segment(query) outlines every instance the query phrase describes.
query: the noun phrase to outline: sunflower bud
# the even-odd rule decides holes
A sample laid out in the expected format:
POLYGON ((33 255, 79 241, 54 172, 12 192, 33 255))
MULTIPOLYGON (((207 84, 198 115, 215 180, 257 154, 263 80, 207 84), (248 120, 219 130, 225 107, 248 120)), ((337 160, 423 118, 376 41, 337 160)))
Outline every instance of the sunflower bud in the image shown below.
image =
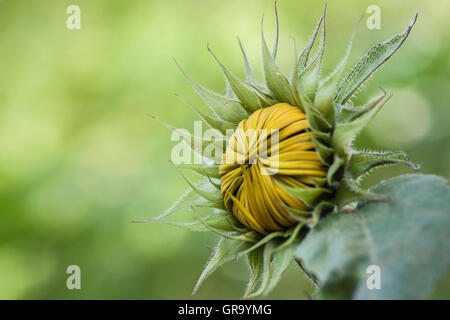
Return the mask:
MULTIPOLYGON (((203 164, 179 164, 178 169, 188 169, 204 176, 197 184, 184 177, 191 187, 167 212, 149 221, 160 221, 198 231, 213 231, 221 237, 193 292, 197 290, 204 279, 220 266, 241 256, 246 256, 252 274, 244 297, 252 297, 267 293, 274 288, 284 270, 294 258, 293 252, 302 238, 301 229, 306 231, 320 223, 322 217, 350 203, 385 199, 362 188, 359 181, 374 168, 391 164, 402 163, 417 169, 402 151, 380 152, 356 150, 351 146, 355 138, 391 96, 385 92, 362 105, 355 105, 351 100, 367 79, 396 52, 408 36, 417 18, 402 32, 369 50, 342 80, 354 37, 354 31, 343 58, 332 73, 322 78, 321 69, 325 46, 325 10, 305 47, 295 58, 295 64, 289 79, 280 71, 275 60, 278 49, 278 14, 276 35, 272 51, 268 47, 261 27, 261 51, 264 82, 257 81, 242 45, 239 41, 244 60, 246 76, 245 80, 238 79, 208 48, 224 75, 227 85, 224 94, 214 92, 196 83, 181 70, 185 77, 211 111, 205 112, 193 107, 203 122, 220 134, 218 141, 198 141, 199 137, 184 133, 182 139, 206 160, 203 164), (191 207, 196 214, 196 221, 183 223, 167 221, 167 217, 184 207, 191 207), (219 147, 221 156, 209 157, 206 151, 210 143, 219 147), (210 209, 208 214, 201 215, 195 210, 200 207, 210 209), (201 146, 202 150, 196 150, 195 145, 201 146), (321 38, 319 45, 314 45, 321 38)), ((176 128, 165 125, 176 132, 176 128)))
POLYGON ((293 225, 296 221, 284 206, 299 210, 308 210, 307 205, 281 187, 280 183, 296 188, 315 188, 312 177, 324 177, 326 172, 311 141, 311 134, 306 116, 301 110, 286 103, 280 103, 273 106, 257 110, 247 119, 241 121, 236 130, 229 140, 219 171, 221 179, 221 190, 226 208, 231 213, 243 224, 249 228, 264 234, 273 231, 280 231, 293 225))

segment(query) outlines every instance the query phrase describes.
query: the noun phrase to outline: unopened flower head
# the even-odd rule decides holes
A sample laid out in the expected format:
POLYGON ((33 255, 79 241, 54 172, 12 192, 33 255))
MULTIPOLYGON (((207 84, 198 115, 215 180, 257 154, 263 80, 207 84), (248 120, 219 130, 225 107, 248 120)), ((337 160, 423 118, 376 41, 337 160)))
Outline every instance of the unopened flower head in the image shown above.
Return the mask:
POLYGON ((280 103, 273 106, 260 109, 256 111, 247 119, 241 121, 233 135, 229 140, 219 171, 221 179, 221 190, 226 208, 244 225, 263 234, 283 230, 297 223, 290 213, 286 210, 285 206, 298 210, 308 211, 307 206, 297 198, 280 186, 280 183, 296 188, 315 188, 314 179, 326 177, 326 170, 319 157, 311 140, 312 133, 308 131, 309 127, 305 114, 298 108, 285 103, 280 103))
POLYGON ((209 108, 209 113, 190 105, 210 130, 206 137, 164 124, 187 144, 202 160, 192 164, 187 161, 174 162, 191 188, 169 209, 153 221, 164 222, 193 230, 214 232, 221 237, 211 258, 195 286, 194 293, 206 277, 219 266, 240 256, 246 256, 251 272, 251 276, 244 297, 250 297, 268 293, 274 287, 289 261, 294 260, 293 251, 308 230, 318 225, 324 216, 335 213, 339 208, 361 201, 374 201, 385 199, 363 188, 360 182, 372 169, 400 162, 416 169, 403 151, 379 152, 355 149, 351 143, 390 97, 382 88, 381 94, 361 105, 356 105, 350 100, 367 79, 396 52, 408 36, 417 18, 402 32, 386 41, 374 46, 345 77, 344 72, 357 27, 353 33, 343 58, 331 73, 322 78, 321 69, 325 46, 325 11, 304 49, 296 54, 294 68, 287 77, 277 67, 276 58, 278 47, 278 15, 276 36, 272 50, 268 49, 261 24, 261 47, 264 81, 256 80, 246 54, 240 41, 246 74, 245 80, 238 79, 208 48, 226 78, 227 86, 224 93, 214 92, 196 83, 180 69, 187 80, 209 108), (169 216, 184 208, 192 208, 196 221, 180 223, 166 220, 169 216), (184 174, 185 169, 201 174, 201 181, 194 182, 184 174))

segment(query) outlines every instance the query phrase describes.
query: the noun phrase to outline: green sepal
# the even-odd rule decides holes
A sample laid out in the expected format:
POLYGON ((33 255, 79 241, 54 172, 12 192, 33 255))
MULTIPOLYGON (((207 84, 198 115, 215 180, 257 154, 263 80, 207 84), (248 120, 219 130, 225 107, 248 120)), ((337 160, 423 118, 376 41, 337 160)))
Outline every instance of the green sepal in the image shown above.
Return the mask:
POLYGON ((227 81, 235 95, 242 105, 245 110, 250 114, 262 107, 260 101, 255 93, 243 82, 231 73, 231 71, 221 63, 219 59, 215 56, 211 49, 208 46, 208 49, 211 54, 221 69, 227 81))
POLYGON ((283 250, 288 247, 292 245, 297 238, 299 234, 300 231, 305 224, 303 223, 299 223, 293 227, 292 227, 285 233, 288 234, 290 233, 290 235, 286 241, 285 241, 279 246, 275 249, 275 252, 283 250))
POLYGON ((250 247, 253 243, 246 241, 233 240, 221 238, 216 246, 212 255, 205 268, 199 278, 192 292, 191 297, 195 294, 205 279, 219 267, 230 261, 234 260, 240 253, 250 247))
MULTIPOLYGON (((169 221, 165 219, 152 219, 140 221, 133 221, 138 223, 159 222, 172 226, 178 227, 192 231, 202 232, 211 231, 210 228, 205 227, 205 223, 212 228, 221 230, 227 232, 231 232, 235 231, 231 221, 235 217, 230 217, 229 213, 223 210, 222 213, 214 213, 202 218, 202 222, 198 220, 191 222, 177 222, 169 221)), ((234 223, 237 221, 233 221, 234 223)))
POLYGON ((282 275, 289 265, 294 259, 294 249, 297 245, 290 245, 278 251, 276 247, 271 263, 270 268, 270 273, 269 280, 266 287, 264 289, 263 296, 269 294, 276 286, 281 279, 282 275))
POLYGON ((417 19, 418 14, 416 13, 415 17, 405 31, 393 37, 385 42, 378 44, 371 48, 367 54, 361 58, 361 59, 350 73, 341 84, 334 99, 337 103, 342 104, 349 100, 352 96, 363 83, 383 64, 396 52, 406 39, 417 19))
POLYGON ((235 224, 234 221, 236 220, 231 220, 230 222, 232 226, 234 231, 236 231, 240 233, 247 233, 252 230, 247 228, 247 227, 243 225, 238 221, 235 224))
POLYGON ((307 206, 311 208, 315 206, 314 205, 320 196, 321 196, 326 193, 328 194, 332 192, 328 189, 324 188, 294 188, 280 183, 280 187, 281 186, 288 192, 294 196, 307 206))
POLYGON ((318 87, 319 83, 320 70, 325 47, 326 29, 326 6, 323 16, 322 39, 318 49, 318 53, 310 64, 305 67, 298 75, 298 90, 303 93, 301 95, 307 96, 310 101, 314 101, 316 92, 318 87))
POLYGON ((335 202, 339 209, 351 203, 362 201, 384 201, 388 200, 385 196, 378 195, 364 189, 359 185, 357 181, 344 177, 338 187, 335 194, 335 202))
POLYGON ((182 69, 176 61, 175 62, 186 79, 191 85, 196 92, 202 99, 207 106, 222 120, 236 124, 237 124, 242 120, 248 117, 247 113, 239 102, 228 98, 222 95, 204 87, 194 82, 182 69))
POLYGON ((334 151, 333 149, 329 147, 318 139, 314 137, 311 137, 311 140, 314 145, 315 148, 319 157, 319 160, 325 165, 329 165, 329 159, 331 155, 332 155, 334 151))
POLYGON ((316 205, 312 211, 304 211, 288 207, 289 206, 284 206, 289 213, 291 217, 299 222, 299 223, 313 227, 318 223, 323 212, 327 209, 336 207, 334 203, 327 201, 322 201, 316 205))
POLYGON ((226 86, 224 90, 222 95, 232 100, 236 100, 236 95, 235 97, 234 93, 231 88, 228 82, 226 80, 226 86))
POLYGON ((278 103, 278 101, 274 99, 266 92, 261 87, 253 85, 250 85, 252 89, 256 92, 262 106, 265 107, 271 106, 277 103, 278 103))
POLYGON ((358 134, 376 114, 386 102, 390 99, 391 95, 390 95, 380 101, 370 109, 357 118, 349 122, 343 123, 337 123, 334 130, 332 138, 332 144, 333 148, 337 151, 340 156, 345 158, 348 153, 351 144, 354 139, 358 134))
POLYGON ((243 299, 255 297, 262 294, 266 295, 272 291, 278 283, 283 273, 289 265, 294 260, 294 245, 290 245, 282 250, 276 251, 276 247, 280 245, 280 240, 274 240, 265 245, 262 253, 256 253, 258 268, 258 276, 251 287, 254 288, 255 283, 259 283, 259 286, 257 290, 249 290, 248 289, 243 299))
POLYGON ((338 86, 338 82, 341 78, 349 56, 351 51, 356 32, 362 20, 362 16, 356 26, 353 32, 348 45, 346 52, 344 56, 332 73, 320 83, 319 87, 315 95, 314 105, 326 118, 329 122, 334 122, 334 118, 333 99, 335 95, 338 86))
MULTIPOLYGON (((233 221, 234 224, 238 223, 237 219, 236 219, 227 212, 226 211, 226 215, 217 216, 217 214, 214 214, 205 218, 202 220, 212 228, 221 230, 227 232, 232 232, 236 231, 231 221, 233 221)), ((195 221, 195 223, 196 223, 203 226, 203 223, 200 221, 195 221)), ((210 230, 207 228, 205 228, 205 231, 210 230)))
POLYGON ((245 51, 239 37, 237 37, 237 40, 243 57, 245 70, 246 80, 247 83, 257 86, 258 84, 254 75, 253 71, 249 62, 245 51))
POLYGON ((288 212, 291 217, 297 221, 298 221, 305 224, 309 224, 313 221, 310 219, 311 215, 311 211, 301 210, 293 208, 290 207, 284 204, 283 205, 283 206, 288 212))
POLYGON ((255 286, 257 282, 261 277, 263 272, 263 256, 264 248, 260 247, 250 252, 246 255, 247 259, 247 263, 249 267, 250 271, 250 275, 248 284, 243 297, 244 298, 250 295, 255 286))
MULTIPOLYGON (((192 188, 188 188, 171 206, 158 216, 154 218, 149 219, 135 222, 156 222, 166 218, 176 213, 181 210, 192 206, 201 207, 207 207, 220 209, 224 209, 223 199, 212 201, 206 200, 201 196, 192 188)), ((210 183, 207 179, 203 179, 195 184, 195 189, 199 190, 203 190, 207 192, 215 192, 215 189, 210 183)))
POLYGON ((311 226, 314 227, 318 224, 321 217, 324 211, 329 210, 333 208, 335 208, 335 204, 331 202, 327 201, 323 201, 316 205, 313 211, 312 212, 312 221, 311 226))
POLYGON ((221 191, 221 185, 220 180, 211 178, 212 177, 207 176, 208 181, 218 190, 221 191))
POLYGON ((332 186, 336 186, 337 183, 334 178, 336 174, 343 165, 344 165, 345 161, 344 159, 339 156, 340 155, 335 154, 333 161, 327 172, 326 181, 327 179, 328 185, 332 186))
POLYGON ((224 211, 226 211, 226 208, 223 201, 224 200, 214 201, 204 200, 206 201, 201 201, 193 203, 191 206, 191 207, 200 208, 209 208, 218 209, 224 211))
POLYGON ((306 114, 311 130, 318 133, 318 134, 322 133, 326 133, 330 131, 333 127, 331 123, 327 121, 323 114, 314 107, 307 102, 302 103, 306 113, 306 114))
POLYGON ((226 121, 220 119, 216 116, 212 116, 202 111, 188 102, 180 96, 176 94, 177 97, 181 100, 187 105, 191 107, 198 115, 203 121, 205 123, 210 127, 217 130, 224 135, 228 134, 227 133, 227 130, 233 130, 237 127, 234 123, 226 121))
POLYGON ((332 133, 313 131, 312 134, 312 136, 318 140, 326 145, 329 145, 331 142, 332 133))
POLYGON ((266 235, 261 238, 251 247, 241 253, 241 255, 244 255, 253 251, 254 250, 263 246, 267 243, 277 238, 284 237, 286 237, 286 232, 280 231, 276 232, 272 232, 266 235))
POLYGON ((307 66, 304 70, 299 76, 298 84, 298 89, 303 95, 307 96, 310 101, 314 100, 318 85, 319 79, 319 72, 321 61, 322 56, 320 53, 311 64, 307 66))
POLYGON ((194 191, 207 200, 214 202, 217 202, 222 200, 222 196, 220 191, 215 188, 211 190, 203 190, 199 188, 192 182, 187 178, 181 170, 178 170, 184 179, 194 191))
POLYGON ((409 157, 405 152, 401 151, 373 152, 352 151, 350 158, 347 164, 346 170, 346 174, 351 178, 356 179, 373 169, 381 166, 385 166, 391 164, 403 164, 408 166, 414 170, 419 170, 420 166, 410 161, 409 157))
POLYGON ((203 176, 218 179, 220 179, 219 170, 220 165, 207 166, 209 165, 203 164, 173 164, 176 168, 188 170, 193 171, 203 176))
MULTIPOLYGON (((235 228, 232 228, 232 232, 223 231, 220 227, 223 225, 219 224, 219 229, 213 226, 202 218, 195 209, 195 207, 191 207, 193 211, 196 215, 196 219, 205 227, 210 231, 215 233, 221 237, 226 239, 233 240, 245 241, 253 243, 259 240, 260 234, 255 231, 251 230, 247 232, 243 233, 239 232, 234 232, 235 228)), ((231 227, 231 224, 228 220, 227 222, 231 227)))
POLYGON ((334 108, 336 112, 336 123, 348 123, 355 120, 371 110, 372 109, 377 106, 377 104, 381 102, 387 95, 386 91, 381 87, 380 88, 383 92, 382 94, 373 98, 368 102, 366 104, 361 106, 343 105, 334 104, 334 108))
POLYGON ((277 1, 275 1, 274 6, 275 17, 276 25, 276 30, 273 47, 271 56, 272 54, 273 59, 275 59, 277 54, 279 37, 279 20, 277 6, 277 1))
POLYGON ((313 182, 315 187, 323 187, 327 181, 327 179, 326 178, 316 177, 311 177, 311 179, 313 182))
POLYGON ((277 244, 276 240, 267 243, 263 248, 263 270, 260 277, 257 281, 259 283, 259 287, 255 290, 250 290, 243 298, 245 299, 254 297, 263 294, 269 282, 270 274, 270 267, 272 260, 273 256, 273 252, 277 244))
POLYGON ((295 105, 292 95, 291 89, 288 81, 281 72, 275 62, 274 57, 270 53, 264 38, 263 27, 263 18, 261 24, 261 44, 264 76, 267 87, 272 93, 276 100, 286 102, 295 105))
POLYGON ((321 26, 325 18, 325 11, 324 13, 319 20, 310 38, 310 39, 298 58, 297 62, 296 73, 295 75, 298 79, 298 75, 303 72, 307 64, 309 56, 316 39, 321 26))
POLYGON ((195 136, 188 133, 183 130, 178 129, 151 115, 152 118, 176 134, 183 139, 184 143, 192 149, 196 153, 200 156, 211 160, 216 161, 216 157, 219 156, 215 154, 213 155, 208 155, 203 152, 207 147, 213 147, 213 150, 219 149, 224 150, 227 142, 226 139, 205 139, 201 137, 195 136), (199 146, 200 150, 197 150, 199 146))

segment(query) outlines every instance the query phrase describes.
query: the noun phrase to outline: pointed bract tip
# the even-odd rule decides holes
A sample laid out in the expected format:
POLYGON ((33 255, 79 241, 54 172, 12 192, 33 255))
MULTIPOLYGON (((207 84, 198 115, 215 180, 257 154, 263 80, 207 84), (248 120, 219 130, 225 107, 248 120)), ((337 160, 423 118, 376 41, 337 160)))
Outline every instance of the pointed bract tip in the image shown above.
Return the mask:
POLYGON ((145 223, 158 222, 162 221, 159 219, 148 219, 144 220, 136 220, 130 221, 133 223, 145 223))
POLYGON ((406 31, 406 33, 409 33, 412 28, 415 24, 417 20, 418 16, 418 12, 417 11, 412 21, 408 27, 406 31))
POLYGON ((359 26, 364 18, 365 14, 362 14, 359 19, 357 23, 357 28, 359 26))
POLYGON ((173 59, 173 60, 178 68, 181 72, 183 75, 183 76, 188 77, 184 71, 181 67, 177 60, 174 58, 173 59))
POLYGON ((416 163, 410 162, 408 162, 409 167, 413 170, 416 171, 422 170, 421 169, 421 165, 416 163))
MULTIPOLYGON (((378 88, 382 91, 385 96, 387 95, 387 93, 385 89, 380 85, 382 84, 377 83, 378 88)), ((392 96, 392 93, 391 94, 392 96)))

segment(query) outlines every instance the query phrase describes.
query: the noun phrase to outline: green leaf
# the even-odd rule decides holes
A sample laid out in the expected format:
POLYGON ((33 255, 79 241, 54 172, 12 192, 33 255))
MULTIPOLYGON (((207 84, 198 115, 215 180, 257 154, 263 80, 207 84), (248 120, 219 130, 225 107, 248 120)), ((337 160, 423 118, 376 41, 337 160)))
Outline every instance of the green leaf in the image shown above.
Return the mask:
POLYGON ((232 260, 239 256, 240 252, 245 250, 250 247, 253 243, 247 241, 243 241, 226 239, 223 238, 219 240, 214 252, 198 280, 197 284, 195 286, 191 295, 195 294, 205 279, 219 267, 232 260))
POLYGON ((333 214, 324 219, 311 231, 297 248, 295 254, 296 258, 301 259, 305 268, 316 275, 320 281, 321 295, 325 298, 380 299, 422 299, 427 297, 435 286, 450 268, 450 188, 447 180, 441 177, 430 175, 418 175, 414 174, 397 177, 383 182, 374 187, 371 191, 389 198, 389 201, 360 203, 355 212, 333 214), (374 265, 380 268, 380 289, 368 289, 367 282, 373 274, 368 272, 368 267, 374 265))
POLYGON ((405 41, 417 19, 417 12, 412 22, 405 31, 393 37, 387 41, 376 45, 370 49, 368 53, 364 56, 362 58, 341 84, 334 99, 337 103, 341 104, 345 103, 370 76, 394 54, 405 41))

